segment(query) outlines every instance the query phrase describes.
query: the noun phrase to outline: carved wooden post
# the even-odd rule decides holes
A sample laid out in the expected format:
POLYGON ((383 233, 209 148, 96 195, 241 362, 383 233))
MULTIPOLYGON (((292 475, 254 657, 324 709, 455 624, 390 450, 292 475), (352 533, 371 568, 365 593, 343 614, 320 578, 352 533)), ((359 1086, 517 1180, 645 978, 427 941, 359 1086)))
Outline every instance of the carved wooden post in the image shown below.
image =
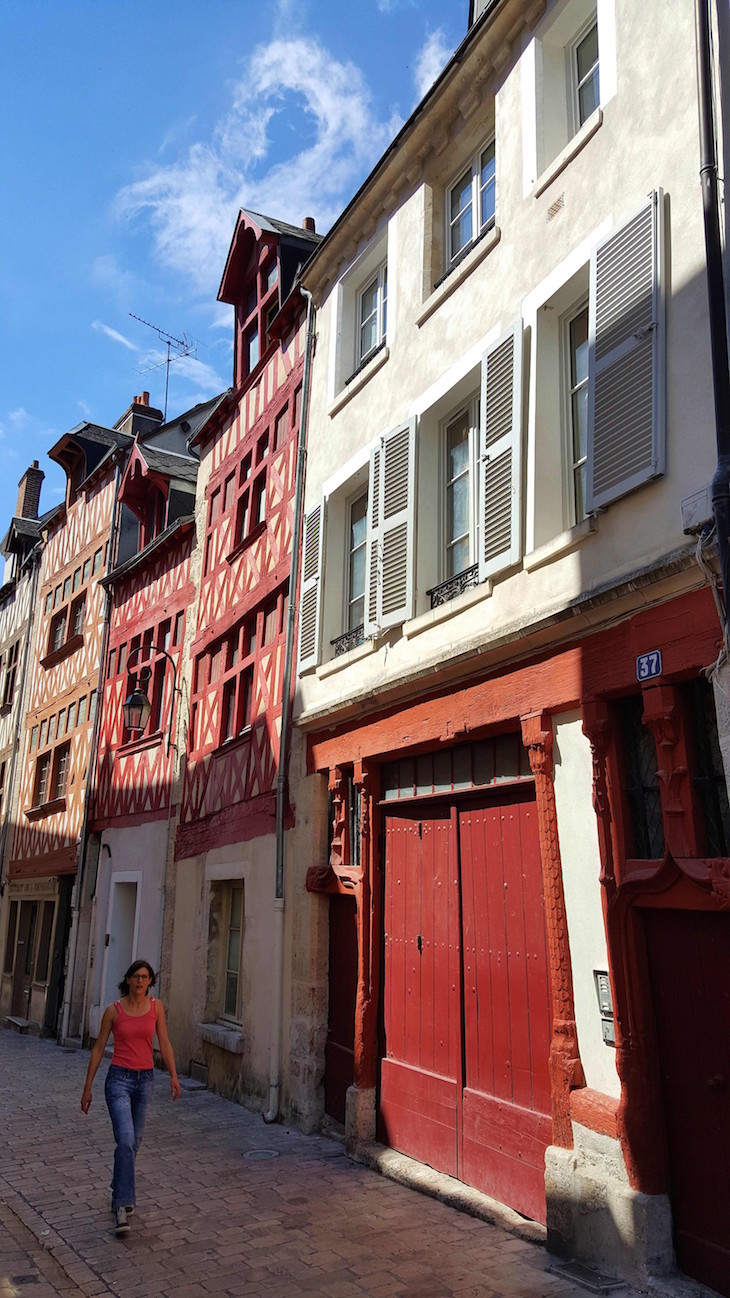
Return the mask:
POLYGON ((675 857, 694 857, 698 855, 698 839, 691 783, 688 772, 688 760, 684 730, 679 717, 676 692, 672 686, 657 685, 643 690, 643 720, 654 736, 657 756, 657 774, 661 796, 667 850, 675 857))
POLYGON ((360 799, 360 848, 361 880, 357 898, 358 910, 358 981, 355 1022, 354 1081, 356 1087, 363 1089, 374 1088, 377 1080, 377 1001, 376 956, 374 948, 372 869, 372 827, 373 805, 370 772, 360 761, 354 767, 354 795, 360 799))
POLYGON ((535 780, 552 1003, 552 1034, 550 1055, 553 1143, 568 1148, 572 1147, 573 1139, 570 1115, 570 1091, 585 1084, 579 1053, 575 1017, 571 966, 562 877, 553 776, 552 744, 553 740, 552 722, 549 714, 538 712, 521 718, 523 743, 528 751, 531 770, 535 780))
POLYGON ((630 1184, 636 1189, 649 1193, 661 1193, 666 1187, 666 1171, 663 1152, 664 1139, 649 1077, 654 1065, 646 1053, 646 1010, 637 994, 638 983, 646 983, 646 970, 641 977, 641 923, 622 882, 621 792, 612 786, 617 777, 610 711, 605 701, 595 700, 583 704, 583 731, 591 745, 593 765, 593 803, 597 818, 605 924, 614 1004, 617 1072, 621 1083, 621 1094, 617 1109, 617 1130, 630 1184))
POLYGON ((345 778, 340 767, 334 767, 330 769, 328 786, 332 801, 332 841, 329 862, 335 872, 345 864, 346 805, 345 778))

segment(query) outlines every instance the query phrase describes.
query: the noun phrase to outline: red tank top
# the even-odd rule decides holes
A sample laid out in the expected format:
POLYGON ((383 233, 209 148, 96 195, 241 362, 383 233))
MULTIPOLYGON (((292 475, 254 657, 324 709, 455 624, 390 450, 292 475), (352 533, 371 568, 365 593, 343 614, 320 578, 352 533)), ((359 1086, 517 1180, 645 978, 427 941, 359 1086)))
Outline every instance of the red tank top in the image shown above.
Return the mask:
POLYGON ((152 1046, 157 1017, 155 997, 150 997, 149 1011, 144 1015, 133 1016, 125 1012, 119 1001, 115 1002, 118 1015, 113 1027, 114 1048, 111 1063, 120 1067, 137 1070, 146 1070, 154 1068, 153 1051, 152 1046))

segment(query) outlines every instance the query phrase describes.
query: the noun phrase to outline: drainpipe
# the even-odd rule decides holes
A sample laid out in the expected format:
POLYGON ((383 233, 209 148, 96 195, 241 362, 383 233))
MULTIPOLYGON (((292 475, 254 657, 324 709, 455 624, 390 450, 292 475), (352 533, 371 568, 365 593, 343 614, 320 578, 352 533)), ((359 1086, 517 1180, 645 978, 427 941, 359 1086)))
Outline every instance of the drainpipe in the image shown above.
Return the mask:
POLYGON ((716 430, 717 465, 712 484, 712 501, 721 569, 724 601, 724 640, 726 650, 730 639, 730 370, 728 359, 727 318, 720 229, 716 142, 714 125, 709 0, 695 0, 700 151, 700 174, 703 205, 716 430))
POLYGON ((20 753, 22 730, 26 715, 25 697, 31 644, 35 627, 35 620, 38 582, 41 562, 41 547, 39 543, 31 553, 32 568, 29 617, 23 654, 19 694, 20 704, 17 711, 13 740, 11 772, 6 804, 7 810, 0 834, 0 898, 5 888, 4 872, 10 817, 14 802, 16 788, 20 772, 20 753))
MULTIPOLYGON (((67 969, 58 1044, 64 1045, 68 1039, 73 987, 75 976, 78 945, 79 924, 87 853, 89 807, 96 783, 96 767, 101 723, 112 597, 111 590, 106 589, 97 690, 97 704, 87 769, 87 775, 82 824, 79 839, 78 870, 74 893, 69 941, 67 969)), ((121 474, 120 460, 117 456, 116 462, 113 505, 110 529, 110 547, 108 571, 114 566, 116 557, 118 506, 118 493, 121 474)), ((84 1025, 82 1021, 81 1032, 83 1037, 84 1025)))
POLYGON ((309 394, 314 334, 314 308, 312 294, 300 286, 300 291, 307 300, 306 338, 296 478, 287 628, 282 694, 282 718, 276 794, 276 869, 275 880, 273 962, 273 1007, 272 1040, 269 1074, 269 1108, 263 1115, 264 1122, 273 1123, 279 1116, 281 1080, 281 1042, 283 1011, 284 908, 284 825, 287 797, 288 751, 293 699, 294 636, 300 557, 309 406, 309 394))

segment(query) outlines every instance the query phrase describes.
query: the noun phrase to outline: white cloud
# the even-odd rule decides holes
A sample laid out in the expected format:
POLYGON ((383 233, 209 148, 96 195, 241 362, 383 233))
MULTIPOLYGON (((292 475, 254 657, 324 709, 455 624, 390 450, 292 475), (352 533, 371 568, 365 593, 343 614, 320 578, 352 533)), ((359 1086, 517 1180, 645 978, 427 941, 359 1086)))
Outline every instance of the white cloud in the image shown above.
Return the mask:
POLYGON ((78 403, 79 407, 84 415, 86 419, 90 421, 92 417, 92 413, 91 409, 85 401, 81 399, 78 399, 78 403))
POLYGON ((137 346, 118 331, 98 320, 92 322, 92 328, 103 333, 111 339, 121 344, 130 350, 136 352, 140 349, 137 346))
POLYGON ((91 267, 91 278, 94 285, 105 293, 113 296, 115 300, 125 307, 138 296, 142 288, 142 284, 138 276, 133 272, 122 267, 113 254, 106 254, 96 258, 91 267))
POLYGON ((126 217, 145 215, 153 230, 156 254, 169 270, 191 276, 202 293, 209 294, 218 284, 239 206, 245 206, 299 224, 305 215, 315 215, 319 229, 327 229, 385 148, 401 121, 379 115, 360 70, 353 64, 338 62, 316 39, 287 37, 274 40, 254 50, 232 92, 231 108, 216 126, 210 140, 196 142, 173 164, 152 170, 147 177, 128 186, 118 195, 117 210, 126 217), (289 127, 293 146, 283 160, 281 142, 271 137, 282 124, 289 127))
POLYGON ((417 56, 414 71, 414 78, 419 99, 423 97, 433 84, 444 67, 452 53, 452 49, 445 40, 442 29, 437 29, 428 36, 417 56))

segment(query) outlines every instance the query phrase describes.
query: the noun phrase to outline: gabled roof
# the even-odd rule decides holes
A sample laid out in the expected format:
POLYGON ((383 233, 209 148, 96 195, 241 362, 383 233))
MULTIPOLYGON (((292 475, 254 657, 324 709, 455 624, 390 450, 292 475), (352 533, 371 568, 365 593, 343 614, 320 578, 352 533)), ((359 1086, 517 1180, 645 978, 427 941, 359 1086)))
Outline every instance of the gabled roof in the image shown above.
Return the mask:
POLYGON ((307 230, 303 227, 294 225, 256 212, 250 209, 240 208, 241 213, 260 228, 261 232, 268 232, 280 235, 287 235, 293 238, 315 243, 321 242, 323 236, 307 230))
POLYGON ((120 448, 132 444, 133 438, 128 434, 86 421, 79 424, 60 438, 48 452, 49 457, 61 466, 68 477, 73 463, 80 455, 84 458, 83 475, 75 484, 78 490, 98 468, 120 448))
POLYGON ((217 299, 234 305, 239 301, 243 283, 253 259, 256 246, 264 236, 274 236, 280 247, 282 279, 281 288, 282 297, 287 297, 298 267, 307 261, 322 240, 323 236, 297 226, 245 209, 241 207, 225 264, 217 299))
POLYGON ((140 444, 138 448, 140 454, 151 471, 173 478, 196 483, 199 462, 195 457, 179 454, 171 451, 159 449, 148 445, 140 444))

